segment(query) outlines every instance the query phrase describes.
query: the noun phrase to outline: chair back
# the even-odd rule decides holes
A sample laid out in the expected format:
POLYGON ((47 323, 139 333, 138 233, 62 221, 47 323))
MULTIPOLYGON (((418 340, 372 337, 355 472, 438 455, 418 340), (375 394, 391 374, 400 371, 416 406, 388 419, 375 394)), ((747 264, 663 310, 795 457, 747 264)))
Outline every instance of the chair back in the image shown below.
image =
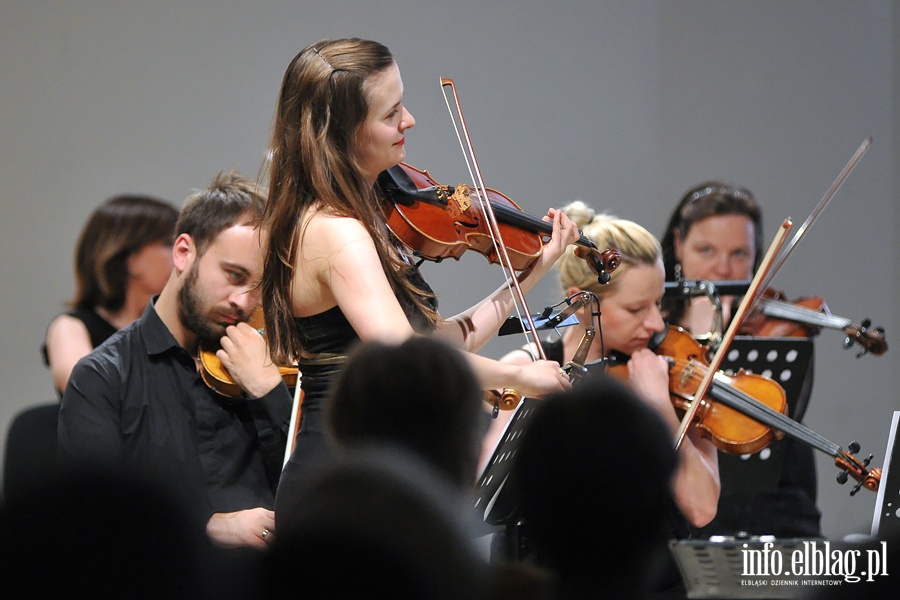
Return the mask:
POLYGON ((3 494, 6 502, 10 503, 26 497, 37 491, 56 477, 57 420, 59 411, 59 402, 54 402, 30 407, 18 413, 11 421, 6 438, 3 474, 3 494))

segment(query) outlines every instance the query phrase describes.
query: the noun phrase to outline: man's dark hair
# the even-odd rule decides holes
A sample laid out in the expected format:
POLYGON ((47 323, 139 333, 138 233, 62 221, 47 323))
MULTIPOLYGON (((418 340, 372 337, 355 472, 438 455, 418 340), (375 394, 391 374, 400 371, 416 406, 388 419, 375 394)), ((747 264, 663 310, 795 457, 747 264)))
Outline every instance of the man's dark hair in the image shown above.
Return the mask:
POLYGON ((206 189, 196 191, 187 198, 176 225, 176 237, 184 233, 192 237, 199 255, 203 254, 211 242, 224 230, 235 225, 257 225, 261 220, 266 201, 266 191, 254 181, 234 171, 229 171, 225 173, 219 172, 206 189))

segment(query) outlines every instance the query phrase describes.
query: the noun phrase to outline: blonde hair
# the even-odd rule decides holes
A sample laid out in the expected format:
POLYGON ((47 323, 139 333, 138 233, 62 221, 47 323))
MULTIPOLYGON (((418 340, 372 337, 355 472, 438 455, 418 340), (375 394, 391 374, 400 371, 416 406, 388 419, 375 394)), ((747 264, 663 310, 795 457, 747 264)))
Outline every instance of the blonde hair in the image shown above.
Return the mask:
POLYGON ((557 263, 561 288, 567 290, 572 287, 593 292, 601 299, 614 292, 621 277, 633 265, 653 265, 661 261, 662 253, 660 244, 656 237, 639 224, 604 213, 597 214, 594 210, 582 201, 576 200, 562 208, 563 212, 579 226, 584 236, 596 244, 601 251, 611 247, 621 254, 621 264, 611 274, 609 283, 602 285, 598 283, 597 276, 591 269, 587 262, 574 254, 574 249, 571 245, 557 263))

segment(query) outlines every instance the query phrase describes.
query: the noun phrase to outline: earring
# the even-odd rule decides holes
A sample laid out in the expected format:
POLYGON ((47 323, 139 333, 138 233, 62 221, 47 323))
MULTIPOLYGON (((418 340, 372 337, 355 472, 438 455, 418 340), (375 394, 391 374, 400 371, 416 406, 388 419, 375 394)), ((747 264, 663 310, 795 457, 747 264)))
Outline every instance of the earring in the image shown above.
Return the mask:
POLYGON ((681 267, 680 262, 676 262, 673 270, 675 279, 680 281, 682 278, 682 271, 681 267))

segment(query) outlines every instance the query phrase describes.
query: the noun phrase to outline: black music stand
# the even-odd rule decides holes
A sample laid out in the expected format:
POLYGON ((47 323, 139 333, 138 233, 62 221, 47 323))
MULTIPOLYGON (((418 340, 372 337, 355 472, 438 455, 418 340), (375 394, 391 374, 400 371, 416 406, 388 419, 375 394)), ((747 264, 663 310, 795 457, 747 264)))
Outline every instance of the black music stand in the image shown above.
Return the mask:
POLYGON ((527 424, 528 417, 534 411, 534 399, 523 398, 503 433, 492 455, 478 481, 474 506, 481 520, 490 525, 505 525, 515 520, 517 509, 509 494, 502 494, 507 484, 513 459, 517 452, 520 439, 527 424))
MULTIPOLYGON (((742 368, 748 372, 768 376, 780 384, 785 391, 789 417, 799 422, 805 412, 809 386, 812 386, 814 347, 812 339, 791 337, 785 338, 761 338, 736 336, 726 352, 720 368, 732 375, 742 368)), ((784 439, 774 441, 757 453, 740 456, 719 452, 719 469, 723 489, 748 492, 771 491, 776 490, 784 462, 784 439)))
POLYGON ((528 417, 535 411, 537 399, 523 398, 500 438, 496 448, 478 480, 474 507, 478 519, 492 526, 506 528, 506 556, 511 560, 516 560, 519 555, 518 516, 518 506, 513 494, 508 491, 509 477, 513 459, 517 453, 521 437, 528 423, 528 417))
POLYGON ((885 455, 885 459, 874 511, 872 530, 872 535, 884 539, 900 539, 900 439, 898 439, 898 424, 900 424, 900 411, 894 411, 885 455))
MULTIPOLYGON (((771 536, 753 537, 714 536, 713 540, 670 540, 670 549, 677 563, 690 598, 795 598, 809 591, 808 587, 774 585, 771 578, 758 578, 763 585, 746 584, 752 577, 742 576, 743 550, 752 549, 761 550, 766 541, 774 543, 774 548, 788 557, 793 549, 814 538, 775 539, 771 536)), ((739 336, 734 338, 723 359, 721 369, 731 374, 737 373, 739 369, 772 378, 784 388, 790 418, 800 421, 804 413, 813 375, 814 344, 810 338, 759 338, 739 336)), ((785 460, 785 439, 774 441, 757 453, 740 456, 719 452, 719 468, 723 491, 746 493, 773 491, 777 488, 785 460)))

